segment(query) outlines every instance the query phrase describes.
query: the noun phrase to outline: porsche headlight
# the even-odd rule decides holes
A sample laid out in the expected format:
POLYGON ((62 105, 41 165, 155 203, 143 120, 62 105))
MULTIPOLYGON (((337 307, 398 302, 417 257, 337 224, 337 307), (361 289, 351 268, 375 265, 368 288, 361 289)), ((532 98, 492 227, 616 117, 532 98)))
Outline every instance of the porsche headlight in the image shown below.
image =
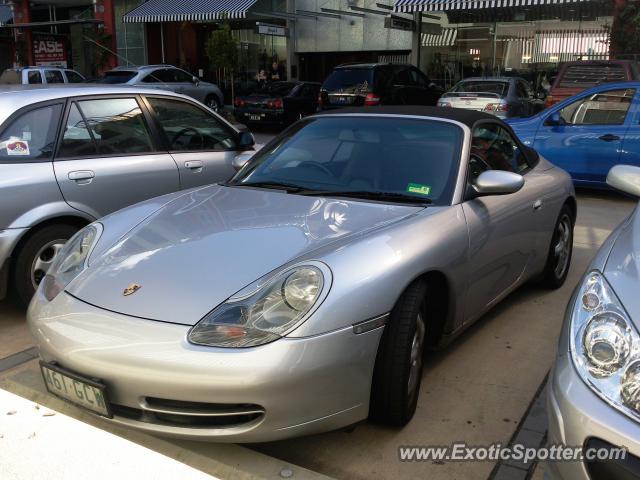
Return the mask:
POLYGON ((618 409, 631 416, 640 417, 640 338, 624 308, 601 273, 594 271, 585 276, 573 309, 571 323, 571 354, 575 365, 581 377, 598 395, 618 409))
POLYGON ((89 257, 102 231, 102 225, 98 223, 94 223, 77 232, 65 245, 60 251, 42 281, 40 287, 44 295, 48 301, 52 300, 74 279, 87 267, 89 257))
POLYGON ((265 281, 255 283, 244 289, 216 308, 199 322, 188 334, 188 339, 191 343, 207 346, 236 348, 258 346, 279 339, 304 320, 326 291, 330 272, 324 264, 310 265, 294 266, 265 281))

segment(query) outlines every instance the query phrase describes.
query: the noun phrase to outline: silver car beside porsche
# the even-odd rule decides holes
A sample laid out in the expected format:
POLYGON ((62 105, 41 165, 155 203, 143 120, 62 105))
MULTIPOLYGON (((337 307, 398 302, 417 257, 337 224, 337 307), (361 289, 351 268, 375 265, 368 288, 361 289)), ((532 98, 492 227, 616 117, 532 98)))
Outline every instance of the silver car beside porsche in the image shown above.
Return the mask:
POLYGON ((576 202, 570 177, 521 143, 503 121, 485 113, 430 107, 381 107, 375 110, 348 109, 309 117, 293 125, 252 157, 230 181, 166 195, 134 205, 90 224, 68 242, 40 284, 28 312, 29 325, 40 349, 42 374, 50 392, 121 424, 164 435, 212 441, 257 442, 334 430, 368 418, 397 427, 406 424, 414 415, 421 385, 424 349, 444 346, 516 288, 533 279, 552 289, 565 282, 571 259, 576 202))

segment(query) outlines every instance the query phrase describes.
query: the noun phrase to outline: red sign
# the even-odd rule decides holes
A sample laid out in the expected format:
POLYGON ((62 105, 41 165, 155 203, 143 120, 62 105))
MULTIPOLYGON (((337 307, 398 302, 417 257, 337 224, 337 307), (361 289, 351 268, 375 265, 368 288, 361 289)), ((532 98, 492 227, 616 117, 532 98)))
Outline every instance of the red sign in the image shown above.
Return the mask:
POLYGON ((68 66, 67 61, 67 56, 66 43, 64 38, 58 37, 51 35, 41 35, 33 34, 33 47, 35 66, 54 66, 66 68, 68 66))

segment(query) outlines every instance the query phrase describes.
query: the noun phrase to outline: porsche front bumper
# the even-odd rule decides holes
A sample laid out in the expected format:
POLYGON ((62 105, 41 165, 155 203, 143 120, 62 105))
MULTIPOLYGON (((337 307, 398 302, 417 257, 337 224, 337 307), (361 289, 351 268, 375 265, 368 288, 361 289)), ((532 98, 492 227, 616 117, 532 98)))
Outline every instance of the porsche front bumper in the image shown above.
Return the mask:
POLYGON ((188 326, 146 320, 115 313, 92 306, 64 293, 48 304, 38 291, 27 315, 43 361, 56 363, 61 367, 84 377, 98 379, 105 385, 114 414, 112 421, 158 434, 189 439, 236 442, 261 442, 333 430, 364 420, 368 415, 371 380, 382 327, 357 335, 351 326, 321 335, 303 338, 284 338, 264 346, 242 349, 201 347, 186 342, 188 326))

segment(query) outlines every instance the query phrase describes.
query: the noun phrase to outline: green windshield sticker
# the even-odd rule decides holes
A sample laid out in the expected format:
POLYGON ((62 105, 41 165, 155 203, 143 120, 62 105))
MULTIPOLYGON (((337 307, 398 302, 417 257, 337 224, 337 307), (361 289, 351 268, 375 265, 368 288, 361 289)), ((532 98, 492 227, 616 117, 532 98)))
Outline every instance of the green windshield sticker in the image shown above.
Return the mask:
POLYGON ((431 191, 431 187, 426 185, 419 184, 413 183, 409 183, 406 190, 409 193, 413 193, 423 195, 430 195, 431 191))

